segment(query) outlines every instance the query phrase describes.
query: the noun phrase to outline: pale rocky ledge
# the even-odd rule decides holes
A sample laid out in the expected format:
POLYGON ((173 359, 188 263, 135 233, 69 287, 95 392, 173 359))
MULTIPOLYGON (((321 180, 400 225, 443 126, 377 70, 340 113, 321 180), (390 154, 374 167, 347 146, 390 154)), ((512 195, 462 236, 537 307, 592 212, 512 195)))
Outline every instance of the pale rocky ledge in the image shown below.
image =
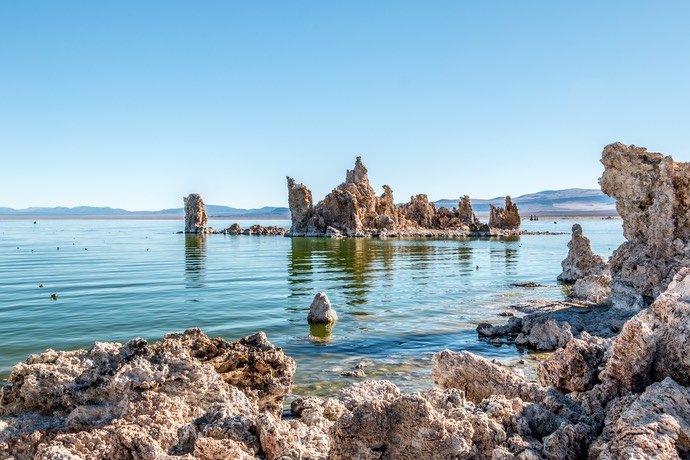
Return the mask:
MULTIPOLYGON (((523 344, 528 347, 553 346, 557 350, 538 367, 536 382, 467 351, 440 350, 433 358, 433 377, 438 387, 424 393, 403 394, 392 382, 368 380, 342 390, 329 400, 302 395, 291 403, 291 417, 281 413, 285 398, 291 393, 295 362, 260 333, 235 342, 209 338, 197 329, 168 335, 156 345, 137 338, 125 344, 95 343, 90 350, 59 352, 49 350, 15 366, 0 398, 0 458, 29 459, 416 459, 679 459, 690 458, 690 226, 689 166, 637 147, 617 143, 604 148, 602 189, 616 197, 627 240, 603 267, 576 226, 561 277, 575 283, 590 277, 610 277, 609 311, 632 317, 615 329, 608 322, 613 317, 604 313, 598 319, 603 338, 558 320, 558 313, 519 318, 523 344)), ((361 182, 363 177, 356 167, 347 180, 361 182)), ((472 219, 460 202, 463 216, 472 219)), ((304 205, 305 216, 315 209, 304 205)))

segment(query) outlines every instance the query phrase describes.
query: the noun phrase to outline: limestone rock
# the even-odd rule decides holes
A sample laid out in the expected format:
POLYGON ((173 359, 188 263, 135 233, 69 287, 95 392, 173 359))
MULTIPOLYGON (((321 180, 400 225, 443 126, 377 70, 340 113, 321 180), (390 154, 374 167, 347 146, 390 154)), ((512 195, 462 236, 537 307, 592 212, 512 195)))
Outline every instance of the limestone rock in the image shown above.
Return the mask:
POLYGON ((479 220, 476 216, 474 212, 472 207, 470 198, 468 195, 464 195, 459 202, 458 213, 458 217, 462 223, 463 223, 471 227, 470 228, 479 226, 481 224, 479 220))
POLYGON ((568 244, 569 251, 567 257, 561 263, 563 271, 556 279, 566 282, 573 283, 580 279, 590 275, 602 275, 608 273, 608 268, 605 260, 603 256, 599 256, 593 253, 590 240, 584 234, 582 228, 579 224, 574 224, 572 228, 572 235, 571 240, 568 244))
POLYGON ((433 355, 433 368, 432 373, 435 383, 444 388, 453 388, 462 390, 470 401, 478 403, 492 395, 499 394, 511 398, 519 398, 525 401, 540 402, 545 396, 545 389, 536 384, 527 382, 524 378, 495 364, 484 358, 466 351, 453 352, 449 350, 444 350, 433 355))
POLYGON ((183 198, 184 202, 185 222, 185 233, 203 233, 207 231, 206 226, 208 219, 203 201, 199 194, 191 194, 183 198))
POLYGON ((589 458, 602 460, 627 459, 675 459, 686 458, 690 451, 690 390, 668 377, 662 381, 651 385, 640 395, 630 398, 619 404, 617 410, 611 411, 606 419, 604 432, 589 450, 589 458))
POLYGON ((316 294, 311 304, 307 320, 311 323, 335 323, 338 319, 337 313, 332 307, 330 302, 326 294, 322 292, 316 294))
POLYGON ((602 275, 588 275, 576 281, 572 288, 572 293, 574 297, 592 303, 601 303, 605 302, 610 298, 611 292, 610 282, 611 280, 611 276, 607 274, 602 275))
POLYGON ((521 318, 517 317, 511 317, 505 325, 493 326, 489 323, 482 323, 478 325, 477 330, 478 334, 482 337, 495 337, 512 336, 508 343, 514 343, 520 346, 525 346, 545 351, 552 350, 565 346, 566 343, 573 338, 572 329, 570 325, 564 321, 558 321, 549 315, 545 314, 530 314, 521 318))
POLYGON ((313 215, 312 200, 312 192, 303 184, 297 184, 294 179, 287 177, 288 195, 288 200, 292 224, 290 232, 294 234, 303 234, 308 232, 308 224, 313 215))
POLYGON ((189 455, 193 458, 216 458, 229 455, 233 458, 253 458, 262 450, 253 429, 259 412, 273 416, 281 413, 283 397, 290 392, 295 362, 268 342, 262 333, 234 342, 207 338, 199 329, 190 329, 181 334, 167 334, 161 342, 151 345, 141 338, 122 344, 96 342, 90 350, 59 352, 49 350, 41 355, 34 355, 14 367, 0 399, 0 445, 4 454, 18 458, 76 458, 145 459, 164 458, 168 455, 189 455))
POLYGON ((623 221, 623 231, 627 241, 616 250, 611 258, 612 300, 617 308, 639 310, 651 304, 667 287, 680 267, 690 266, 690 163, 677 163, 669 156, 665 157, 661 154, 648 152, 643 148, 616 143, 604 147, 601 161, 605 169, 599 181, 602 191, 616 200, 616 208, 623 221))
POLYGON ((622 394, 633 391, 641 391, 651 382, 670 377, 682 385, 690 385, 690 309, 690 268, 684 267, 677 273, 665 293, 660 296, 651 307, 639 313, 626 323, 623 329, 612 345, 611 354, 604 372, 603 378, 618 389, 622 394))
POLYGON ((447 418, 419 394, 397 396, 393 399, 368 399, 353 407, 352 412, 346 413, 335 422, 331 431, 331 448, 328 458, 343 460, 390 458, 391 459, 442 459, 464 457, 469 458, 473 450, 472 441, 473 430, 470 421, 447 418))
POLYGON ((520 218, 515 205, 507 198, 507 209, 501 208, 500 220, 493 229, 477 220, 472 210, 469 197, 464 197, 459 204, 460 209, 436 208, 426 195, 422 194, 411 197, 410 201, 398 207, 395 203, 392 189, 384 184, 382 196, 376 196, 368 178, 368 171, 362 162, 361 157, 357 157, 354 169, 346 173, 345 181, 333 190, 322 200, 312 207, 312 193, 303 185, 288 177, 288 200, 292 217, 292 225, 288 236, 327 236, 331 237, 402 236, 447 237, 474 235, 483 236, 493 235, 500 236, 510 235, 519 233, 520 218))
POLYGON ((519 230, 521 223, 521 218, 519 214, 517 206, 511 200, 510 196, 506 196, 505 201, 505 208, 490 204, 490 212, 489 227, 492 228, 512 230, 519 230))
POLYGON ((425 228, 432 228, 433 223, 436 212, 435 205, 429 202, 427 195, 422 194, 411 197, 409 202, 401 206, 401 210, 406 219, 420 227, 425 228))
POLYGON ((541 363, 537 369, 538 383, 546 387, 550 386, 564 392, 581 391, 590 390, 598 381, 599 367, 602 362, 608 343, 604 340, 591 337, 586 333, 582 333, 588 340, 574 338, 567 343, 565 347, 557 350, 546 360, 541 363))

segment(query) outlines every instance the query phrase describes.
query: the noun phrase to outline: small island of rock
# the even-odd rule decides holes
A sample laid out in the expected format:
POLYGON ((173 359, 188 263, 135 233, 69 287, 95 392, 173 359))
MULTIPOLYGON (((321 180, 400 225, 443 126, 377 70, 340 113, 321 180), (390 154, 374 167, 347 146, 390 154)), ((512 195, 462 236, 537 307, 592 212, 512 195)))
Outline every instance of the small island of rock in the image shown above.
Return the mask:
POLYGON ((361 157, 357 157, 354 169, 347 172, 345 181, 314 206, 311 192, 304 184, 297 184, 293 178, 287 177, 289 209, 291 213, 292 225, 288 236, 349 236, 353 237, 376 236, 506 236, 519 234, 521 220, 517 207, 507 195, 505 208, 492 206, 489 224, 482 224, 475 216, 468 196, 464 196, 459 202, 458 208, 451 210, 444 207, 436 209, 435 204, 429 201, 427 195, 421 194, 411 197, 409 202, 398 206, 394 202, 392 189, 385 184, 382 196, 377 196, 369 183, 368 172, 362 162, 361 157))

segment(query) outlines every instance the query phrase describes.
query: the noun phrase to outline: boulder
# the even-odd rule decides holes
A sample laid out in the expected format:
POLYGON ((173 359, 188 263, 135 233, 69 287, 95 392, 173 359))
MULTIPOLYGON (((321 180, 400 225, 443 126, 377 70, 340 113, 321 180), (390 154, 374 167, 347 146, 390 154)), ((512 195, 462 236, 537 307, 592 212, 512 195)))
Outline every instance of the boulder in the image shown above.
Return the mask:
POLYGON ((548 358, 539 364, 537 371, 537 379, 539 384, 546 387, 553 387, 563 392, 584 391, 590 390, 595 384, 599 382, 598 377, 604 354, 608 347, 608 341, 590 336, 585 332, 582 339, 575 338, 569 341, 564 348, 558 349, 548 358))
POLYGON ((316 294, 311 304, 307 319, 311 323, 329 323, 327 324, 335 323, 338 319, 337 313, 332 307, 330 301, 325 293, 321 292, 316 294))
POLYGON ((602 275, 588 275, 577 280, 572 287, 572 296, 583 301, 591 303, 602 303, 607 302, 611 294, 611 288, 610 286, 611 276, 607 274, 602 275))
POLYGON ((185 223, 185 233, 205 233, 207 230, 206 226, 208 219, 203 201, 199 194, 191 194, 183 198, 184 203, 185 223))
POLYGON ((567 257, 561 263, 563 271, 557 278, 560 281, 571 283, 590 275, 601 275, 608 274, 608 267, 603 256, 599 256, 593 253, 590 240, 584 234, 582 228, 579 224, 574 224, 572 228, 572 235, 571 240, 568 244, 569 251, 567 257))

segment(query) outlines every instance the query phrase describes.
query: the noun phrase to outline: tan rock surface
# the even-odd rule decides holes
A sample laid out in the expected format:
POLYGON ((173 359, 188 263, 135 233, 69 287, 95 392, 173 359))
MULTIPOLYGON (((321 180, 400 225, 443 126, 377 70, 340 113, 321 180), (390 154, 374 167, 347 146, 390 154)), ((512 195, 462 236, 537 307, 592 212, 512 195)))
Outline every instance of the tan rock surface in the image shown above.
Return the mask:
POLYGON ((191 194, 183 198, 184 203, 185 223, 185 233, 202 233, 206 232, 206 226, 208 219, 203 201, 199 194, 191 194))
POLYGON ((623 220, 623 231, 627 241, 616 250, 611 258, 612 300, 618 308, 638 310, 651 304, 666 288, 680 267, 690 266, 690 163, 677 163, 669 156, 665 157, 661 154, 648 152, 643 148, 616 143, 605 147, 601 161, 605 169, 599 181, 603 192, 616 199, 617 210, 623 220))
POLYGON ((288 200, 292 218, 292 226, 288 236, 357 236, 412 236, 443 237, 466 236, 473 234, 485 236, 492 235, 500 236, 518 234, 520 221, 516 206, 507 198, 507 209, 501 208, 501 219, 493 230, 479 223, 474 214, 468 197, 464 197, 459 204, 460 209, 436 208, 426 195, 422 194, 411 197, 410 201, 398 207, 395 203, 392 190, 388 185, 383 186, 384 192, 380 197, 376 195, 369 181, 367 168, 362 163, 361 157, 357 157, 354 169, 346 172, 346 180, 313 207, 311 192, 302 184, 298 184, 288 176, 288 200))
POLYGON ((573 283, 589 275, 601 275, 608 274, 608 267, 604 257, 595 254, 592 250, 589 238, 584 235, 582 228, 579 224, 574 224, 572 228, 572 235, 571 240, 568 244, 569 251, 566 258, 561 263, 563 271, 556 279, 566 282, 573 283))
POLYGON ((57 352, 51 351, 29 357, 26 362, 15 366, 9 378, 9 385, 3 388, 0 410, 0 451, 17 458, 32 458, 38 451, 51 458, 98 458, 102 459, 165 458, 168 453, 198 455, 191 458, 214 458, 229 452, 250 458, 259 452, 260 446, 252 432, 258 413, 280 414, 283 397, 290 392, 295 362, 269 343, 262 333, 234 342, 208 338, 196 328, 182 334, 169 334, 159 343, 149 345, 142 339, 135 339, 124 345, 98 342, 88 351, 57 352), (210 437, 219 441, 203 441, 197 446, 197 440, 210 437))

